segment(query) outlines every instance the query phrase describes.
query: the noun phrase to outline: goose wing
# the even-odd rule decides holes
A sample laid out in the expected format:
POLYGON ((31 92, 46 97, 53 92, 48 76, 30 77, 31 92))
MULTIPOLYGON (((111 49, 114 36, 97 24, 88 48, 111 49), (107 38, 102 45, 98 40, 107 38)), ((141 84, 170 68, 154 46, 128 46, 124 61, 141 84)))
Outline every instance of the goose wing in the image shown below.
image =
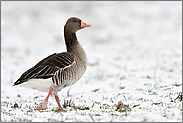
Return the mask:
POLYGON ((74 55, 72 53, 64 52, 62 53, 55 53, 45 58, 39 62, 33 67, 28 70, 22 74, 20 78, 15 82, 13 86, 18 85, 31 79, 39 78, 44 79, 46 79, 52 77, 55 73, 56 71, 62 68, 68 67, 71 66, 74 61, 74 55))

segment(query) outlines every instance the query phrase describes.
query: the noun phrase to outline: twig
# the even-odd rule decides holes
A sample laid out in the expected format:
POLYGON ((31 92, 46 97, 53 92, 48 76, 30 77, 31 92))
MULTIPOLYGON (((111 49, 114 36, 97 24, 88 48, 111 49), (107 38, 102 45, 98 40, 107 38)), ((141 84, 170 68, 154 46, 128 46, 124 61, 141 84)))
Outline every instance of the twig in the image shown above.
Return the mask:
POLYGON ((163 102, 158 102, 160 103, 152 103, 151 106, 154 105, 158 105, 162 103, 163 102))
POLYGON ((134 105, 133 108, 137 106, 140 106, 140 104, 136 104, 138 105, 134 105))
POLYGON ((92 107, 95 105, 94 101, 92 107))
POLYGON ((174 101, 178 99, 182 100, 182 92, 179 92, 179 94, 175 100, 174 98, 174 101))
POLYGON ((131 107, 130 109, 129 106, 124 104, 121 100, 120 102, 119 100, 118 105, 115 105, 116 109, 115 110, 116 112, 119 108, 119 112, 124 111, 131 111, 131 107))
POLYGON ((98 89, 95 89, 90 92, 95 92, 99 91, 99 87, 98 89))
POLYGON ((93 122, 95 122, 95 121, 91 114, 89 114, 89 115, 93 122))
POLYGON ((72 97, 69 102, 69 107, 71 107, 71 106, 72 102, 71 104, 72 97))
POLYGON ((85 110, 89 110, 91 108, 84 106, 79 106, 75 107, 77 106, 72 106, 73 102, 71 102, 72 98, 71 98, 69 102, 68 100, 66 101, 64 100, 63 108, 66 108, 67 106, 71 107, 75 109, 85 110))

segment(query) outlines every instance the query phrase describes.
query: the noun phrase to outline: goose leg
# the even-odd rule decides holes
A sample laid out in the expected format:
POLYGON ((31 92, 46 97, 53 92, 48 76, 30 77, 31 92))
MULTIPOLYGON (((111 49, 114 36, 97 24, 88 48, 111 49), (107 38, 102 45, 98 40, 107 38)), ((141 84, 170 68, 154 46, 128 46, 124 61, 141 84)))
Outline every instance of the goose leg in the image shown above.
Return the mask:
POLYGON ((64 110, 61 106, 59 102, 59 98, 56 94, 55 99, 58 105, 59 109, 59 110, 64 111, 64 110))
POLYGON ((41 102, 36 108, 37 110, 46 109, 47 109, 47 102, 49 97, 53 91, 53 88, 51 87, 47 96, 44 100, 44 101, 41 102))

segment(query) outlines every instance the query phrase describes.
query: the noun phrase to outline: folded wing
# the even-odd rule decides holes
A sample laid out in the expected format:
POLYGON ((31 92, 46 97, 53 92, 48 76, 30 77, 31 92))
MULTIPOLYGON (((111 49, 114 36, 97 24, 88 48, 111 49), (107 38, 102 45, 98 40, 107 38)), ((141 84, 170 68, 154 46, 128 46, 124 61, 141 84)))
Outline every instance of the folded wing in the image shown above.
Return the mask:
POLYGON ((71 65, 74 61, 74 55, 72 53, 66 52, 62 52, 64 53, 55 53, 45 58, 39 62, 33 67, 28 70, 22 74, 20 78, 15 82, 13 86, 18 85, 22 83, 27 82, 28 80, 37 78, 46 79, 51 77, 54 76, 55 72, 62 68, 68 67, 71 66, 71 65))

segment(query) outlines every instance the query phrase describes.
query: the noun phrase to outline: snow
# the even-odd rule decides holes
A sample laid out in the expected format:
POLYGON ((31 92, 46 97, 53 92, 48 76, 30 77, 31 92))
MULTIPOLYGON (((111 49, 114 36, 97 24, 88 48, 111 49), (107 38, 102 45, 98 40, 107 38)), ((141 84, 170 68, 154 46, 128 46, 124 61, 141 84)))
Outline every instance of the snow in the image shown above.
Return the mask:
POLYGON ((30 121, 35 122, 62 121, 66 122, 87 121, 97 121, 104 122, 135 121, 137 122, 142 121, 171 122, 182 121, 182 102, 178 100, 172 102, 182 90, 182 11, 181 2, 177 1, 150 1, 146 2, 126 1, 115 1, 99 2, 93 1, 87 2, 83 1, 45 2, 38 2, 34 1, 30 2, 10 1, 7 2, 3 1, 2 6, 1 51, 1 121, 30 121), (50 97, 48 101, 48 109, 41 111, 34 110, 38 103, 46 97, 47 93, 27 88, 19 87, 12 87, 13 83, 19 78, 21 74, 41 60, 51 54, 66 51, 63 34, 63 28, 66 21, 70 16, 76 16, 92 26, 77 32, 77 37, 86 52, 88 60, 88 64, 87 71, 81 79, 71 87, 67 87, 58 93, 62 105, 65 100, 72 100, 76 106, 89 106, 90 110, 75 110, 70 107, 66 108, 67 112, 58 113, 51 110, 57 107, 54 97, 50 97), (114 105, 118 104, 119 100, 132 108, 130 111, 124 112, 115 111, 114 105), (11 108, 16 102, 20 108, 11 108), (67 93, 70 88, 69 94, 73 97, 68 97, 67 93), (139 104, 141 105, 133 108, 132 106, 139 104), (151 105, 154 103, 161 103, 158 105, 151 105), (94 116, 99 113, 101 116, 94 116), (119 88, 124 86, 124 90, 119 88), (98 91, 92 91, 98 89, 98 91))

